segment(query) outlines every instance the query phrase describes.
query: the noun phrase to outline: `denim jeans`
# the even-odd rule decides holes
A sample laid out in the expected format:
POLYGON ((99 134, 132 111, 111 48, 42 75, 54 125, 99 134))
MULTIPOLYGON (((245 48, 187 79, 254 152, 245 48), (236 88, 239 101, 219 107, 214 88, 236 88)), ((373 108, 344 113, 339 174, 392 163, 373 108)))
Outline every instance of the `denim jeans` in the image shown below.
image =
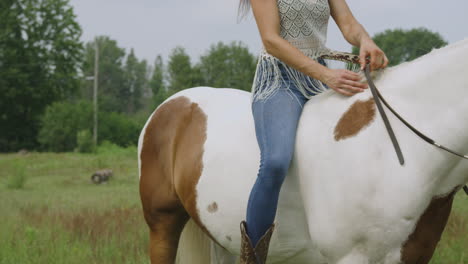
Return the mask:
MULTIPOLYGON (((271 96, 266 99, 253 101, 251 106, 255 124, 256 137, 260 150, 261 155, 260 160, 260 165, 256 181, 251 191, 248 203, 246 220, 247 224, 247 232, 254 246, 255 246, 261 237, 272 224, 275 218, 280 190, 288 170, 293 155, 296 136, 296 131, 299 119, 304 105, 308 100, 298 89, 291 80, 285 79, 276 92, 271 96)), ((284 73, 282 77, 287 77, 284 73)))

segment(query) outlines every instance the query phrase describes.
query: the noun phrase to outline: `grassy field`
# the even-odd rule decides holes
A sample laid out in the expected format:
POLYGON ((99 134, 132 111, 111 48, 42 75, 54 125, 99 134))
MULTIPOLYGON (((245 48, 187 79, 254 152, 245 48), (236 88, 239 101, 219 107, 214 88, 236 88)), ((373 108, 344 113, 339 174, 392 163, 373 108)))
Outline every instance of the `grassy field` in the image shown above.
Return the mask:
MULTIPOLYGON (((0 264, 77 263, 148 263, 147 249, 148 245, 147 231, 141 212, 138 191, 136 148, 122 149, 109 147, 100 149, 99 154, 86 154, 70 153, 64 154, 38 153, 0 155, 0 264), (109 183, 98 185, 91 184, 90 175, 99 168, 112 168, 116 176, 109 183)), ((449 224, 433 260, 432 264, 468 264, 468 198, 460 193, 457 198, 449 224)))

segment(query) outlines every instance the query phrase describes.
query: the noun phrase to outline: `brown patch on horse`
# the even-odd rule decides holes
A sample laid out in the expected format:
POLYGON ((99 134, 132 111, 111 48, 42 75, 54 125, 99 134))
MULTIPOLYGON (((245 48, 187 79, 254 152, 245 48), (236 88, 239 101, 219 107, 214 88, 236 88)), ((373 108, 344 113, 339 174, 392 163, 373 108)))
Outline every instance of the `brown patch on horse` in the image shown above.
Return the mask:
POLYGON ((152 263, 174 263, 180 235, 186 223, 190 217, 209 235, 206 229, 201 222, 196 207, 196 185, 201 175, 202 165, 203 146, 206 139, 206 116, 198 105, 192 102, 186 96, 180 96, 166 102, 158 108, 151 118, 144 133, 140 157, 141 161, 140 193, 145 219, 150 229, 150 252, 152 263))
POLYGON ((201 175, 203 167, 203 160, 204 144, 206 140, 207 120, 207 116, 199 106, 186 98, 186 102, 176 111, 180 119, 178 131, 174 136, 174 140, 172 152, 174 161, 173 166, 173 176, 175 189, 180 200, 187 212, 198 226, 214 241, 216 241, 201 221, 196 203, 197 195, 196 187, 201 175))
POLYGON ((424 264, 429 263, 431 259, 447 223, 451 211, 454 198, 456 191, 454 191, 447 196, 433 199, 432 201, 426 210, 420 218, 413 233, 409 237, 402 249, 402 255, 401 257, 402 263, 409 264, 424 264))
POLYGON ((214 202, 207 207, 207 211, 211 213, 214 213, 218 211, 218 206, 216 202, 214 202))
POLYGON ((357 100, 341 117, 336 126, 334 132, 334 137, 336 141, 342 140, 356 135, 364 128, 368 126, 375 119, 376 113, 375 104, 373 98, 371 98, 366 101, 357 100))
POLYGON ((189 217, 178 196, 174 189, 172 164, 174 163, 172 152, 174 141, 174 135, 178 133, 179 122, 182 120, 178 117, 177 111, 180 107, 186 104, 187 99, 181 98, 175 98, 161 105, 152 116, 144 133, 140 157, 141 161, 140 178, 140 196, 143 208, 144 216, 150 230, 150 257, 152 263, 160 263, 164 264, 174 263, 176 255, 180 235, 189 217))

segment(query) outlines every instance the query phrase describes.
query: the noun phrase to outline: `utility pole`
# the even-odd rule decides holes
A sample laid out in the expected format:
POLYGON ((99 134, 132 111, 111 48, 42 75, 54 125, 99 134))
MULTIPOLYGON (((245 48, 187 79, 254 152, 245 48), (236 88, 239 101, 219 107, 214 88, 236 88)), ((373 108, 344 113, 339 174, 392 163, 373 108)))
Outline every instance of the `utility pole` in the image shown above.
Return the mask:
POLYGON ((99 51, 98 40, 99 39, 95 38, 95 55, 94 76, 93 102, 94 108, 94 119, 93 136, 93 140, 95 147, 97 146, 98 132, 98 78, 99 70, 98 72, 99 66, 99 51))

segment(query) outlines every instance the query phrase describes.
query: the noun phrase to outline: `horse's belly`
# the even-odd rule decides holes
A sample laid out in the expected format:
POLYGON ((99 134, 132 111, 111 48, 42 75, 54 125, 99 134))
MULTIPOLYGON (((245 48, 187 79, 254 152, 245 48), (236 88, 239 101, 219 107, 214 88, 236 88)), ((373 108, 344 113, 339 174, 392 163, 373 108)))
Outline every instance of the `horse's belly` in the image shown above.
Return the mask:
MULTIPOLYGON (((250 93, 229 89, 196 88, 183 94, 198 104, 207 116, 207 135, 203 155, 203 170, 196 188, 197 192, 197 207, 200 219, 203 224, 217 242, 234 254, 239 254, 240 244, 240 222, 245 219, 246 209, 250 191, 255 181, 259 167, 260 157, 259 149, 256 139, 253 118, 251 111, 250 93)), ((303 258, 310 260, 317 259, 318 254, 311 249, 302 201, 297 184, 297 178, 291 169, 282 188, 276 220, 277 225, 272 239, 269 260, 273 263, 289 258, 294 255, 296 260, 303 258)))

